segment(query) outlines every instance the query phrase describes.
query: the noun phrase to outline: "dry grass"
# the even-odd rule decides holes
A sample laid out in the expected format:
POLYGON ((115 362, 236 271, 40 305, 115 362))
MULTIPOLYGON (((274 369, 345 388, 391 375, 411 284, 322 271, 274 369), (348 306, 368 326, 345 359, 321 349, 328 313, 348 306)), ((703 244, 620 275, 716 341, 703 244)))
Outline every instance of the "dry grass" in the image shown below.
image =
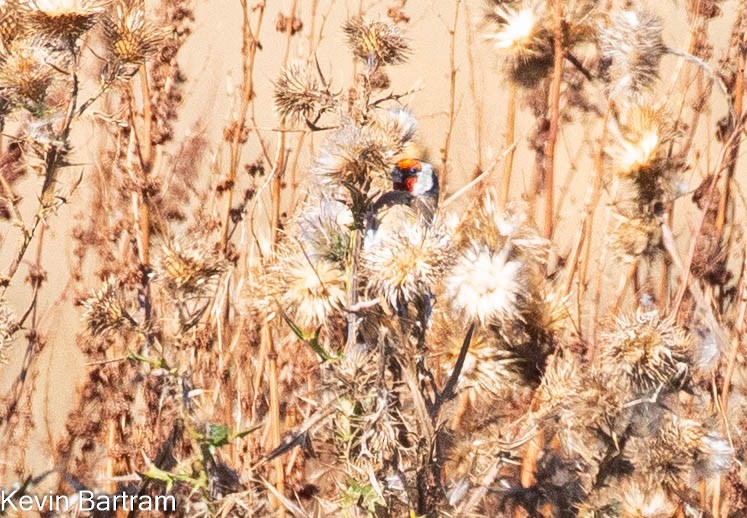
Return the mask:
POLYGON ((8 0, 0 3, 0 360, 11 360, 2 368, 0 488, 25 494, 71 493, 86 487, 104 494, 177 496, 178 516, 364 516, 738 517, 746 512, 747 478, 743 469, 747 382, 744 358, 747 258, 742 226, 746 206, 737 181, 741 167, 747 4, 701 0, 667 7, 684 11, 690 30, 688 48, 667 41, 663 19, 634 2, 584 0, 454 1, 444 13, 442 62, 447 64, 443 99, 426 82, 400 91, 400 77, 409 78, 419 43, 412 30, 423 1, 367 8, 364 1, 340 25, 329 24, 336 1, 287 2, 282 9, 242 0, 239 37, 243 51, 230 113, 210 114, 222 139, 177 131, 193 71, 181 68, 197 20, 190 1, 8 0), (49 356, 62 331, 44 319, 49 306, 75 303, 77 346, 84 358, 84 378, 58 432, 53 425, 49 356), (478 79, 489 74, 508 92, 497 132, 481 108, 496 102, 497 94, 478 79), (69 218, 73 255, 60 261, 52 241, 55 222, 69 218), (345 80, 325 66, 322 41, 345 42, 332 59, 344 60, 353 74, 345 80), (424 95, 444 117, 438 131, 426 131, 416 100, 424 95), (708 25, 733 19, 732 34, 722 45, 709 39, 708 25), (59 302, 48 285, 69 269, 70 279, 59 302), (456 144, 466 133, 477 137, 468 162, 456 144), (462 102, 483 102, 463 129, 462 102), (280 49, 271 67, 260 59, 269 40, 280 49), (272 102, 272 127, 259 125, 257 112, 272 102), (666 75, 666 59, 677 60, 675 78, 666 75), (75 132, 88 127, 97 137, 87 142, 75 132), (583 137, 568 151, 570 135, 583 137))

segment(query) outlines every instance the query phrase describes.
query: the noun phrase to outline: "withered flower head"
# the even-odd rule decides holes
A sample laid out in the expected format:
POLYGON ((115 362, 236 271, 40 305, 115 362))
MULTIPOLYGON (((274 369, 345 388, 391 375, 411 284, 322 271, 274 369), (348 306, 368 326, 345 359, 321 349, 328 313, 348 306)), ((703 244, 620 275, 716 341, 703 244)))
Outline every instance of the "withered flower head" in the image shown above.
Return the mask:
POLYGON ((18 329, 18 325, 14 314, 4 301, 0 299, 0 363, 5 363, 7 360, 6 352, 12 343, 14 335, 18 329))
POLYGON ((492 194, 488 193, 481 201, 478 209, 469 218, 465 218, 462 233, 467 239, 483 244, 492 250, 497 250, 509 245, 513 255, 517 256, 521 255, 528 263, 539 264, 545 262, 549 251, 550 242, 539 235, 536 228, 531 224, 527 215, 527 209, 517 204, 510 205, 505 211, 501 211, 496 203, 492 194))
POLYGON ((485 16, 488 27, 484 38, 492 43, 505 59, 511 79, 524 86, 531 87, 541 78, 545 76, 553 60, 552 56, 553 52, 552 33, 548 28, 544 7, 537 0, 525 0, 514 3, 498 2, 485 16))
POLYGON ((726 441, 697 421, 681 418, 670 412, 652 436, 636 437, 631 440, 628 456, 639 471, 652 481, 662 482, 669 487, 678 487, 692 482, 695 477, 709 478, 725 471, 730 467, 733 459, 733 450, 726 441))
POLYGON ((313 122, 322 114, 334 108, 336 104, 336 99, 326 86, 301 63, 296 62, 291 64, 282 71, 280 76, 274 85, 274 96, 275 106, 282 119, 298 122, 306 120, 313 122))
POLYGON ((626 482, 619 492, 621 503, 622 516, 625 518, 671 518, 675 516, 678 508, 675 502, 669 496, 665 490, 658 484, 650 484, 640 480, 634 479, 626 482))
POLYGON ((326 324, 331 317, 345 304, 345 272, 336 264, 325 259, 315 261, 302 251, 286 251, 272 272, 274 282, 279 301, 296 324, 302 328, 317 328, 326 324))
POLYGON ((184 247, 177 244, 173 246, 164 246, 157 269, 159 277, 164 281, 169 288, 187 294, 195 294, 204 291, 213 280, 225 270, 225 266, 215 253, 196 246, 190 246, 184 247))
POLYGON ((82 302, 84 309, 84 319, 89 330, 94 336, 98 336, 127 327, 136 328, 137 323, 127 310, 123 295, 119 283, 113 279, 108 279, 98 292, 93 292, 91 296, 82 302))
POLYGON ((389 65, 403 63, 410 52, 410 47, 397 26, 383 21, 368 20, 363 18, 352 18, 344 25, 343 29, 348 38, 348 44, 355 56, 374 68, 380 65, 389 65))
POLYGON ((7 50, 13 40, 23 35, 26 30, 26 24, 27 6, 23 5, 19 0, 2 0, 0 3, 0 39, 7 50))
MULTIPOLYGON (((471 401, 484 403, 498 399, 505 400, 524 386, 520 365, 523 360, 494 334, 479 328, 473 336, 458 381, 457 392, 466 391, 471 401)), ((447 378, 451 375, 461 349, 467 330, 461 325, 455 326, 452 319, 447 315, 440 314, 434 325, 434 333, 443 338, 438 341, 438 349, 433 353, 439 357, 438 362, 447 378)))
POLYGON ((108 44, 111 52, 122 64, 141 64, 150 56, 157 51, 159 46, 163 41, 166 35, 165 31, 154 26, 146 21, 144 10, 138 6, 127 7, 123 4, 118 4, 113 14, 104 20, 104 30, 108 40, 108 44))
POLYGON ((621 260, 625 262, 633 261, 642 255, 651 255, 657 251, 655 245, 657 236, 659 235, 660 227, 655 219, 648 217, 626 217, 615 212, 614 216, 617 220, 617 224, 610 237, 610 245, 616 256, 621 260))
POLYGON ((347 119, 340 128, 331 134, 326 144, 316 158, 312 173, 319 177, 324 183, 364 190, 373 185, 383 190, 391 189, 391 181, 388 174, 398 154, 405 150, 415 137, 416 122, 408 110, 399 109, 372 116, 369 125, 360 126, 347 119))
POLYGON ((433 288, 450 266, 454 253, 451 243, 452 239, 451 229, 439 222, 433 222, 430 226, 423 221, 402 221, 398 230, 377 241, 375 246, 366 247, 363 257, 363 264, 369 278, 369 287, 372 291, 372 295, 382 295, 392 307, 396 308, 416 300, 421 300, 432 292, 433 288))
POLYGON ((621 176, 637 178, 643 175, 658 177, 666 171, 668 162, 667 158, 669 145, 675 137, 675 133, 671 119, 664 109, 648 106, 634 104, 625 108, 622 114, 620 131, 613 127, 613 134, 618 133, 611 146, 609 152, 615 163, 615 172, 621 176))
POLYGON ((0 88, 6 89, 14 100, 20 104, 40 104, 44 101, 48 90, 54 78, 54 68, 49 64, 50 56, 49 51, 42 46, 23 40, 15 40, 6 54, 0 55, 0 88))
POLYGON ((603 72, 607 79, 610 89, 610 96, 622 96, 632 99, 638 98, 650 88, 658 77, 660 60, 666 49, 662 36, 662 22, 658 16, 648 11, 634 11, 615 11, 610 15, 608 24, 600 28, 598 33, 599 47, 602 59, 603 72))
POLYGON ((348 252, 350 237, 350 227, 353 222, 352 214, 349 209, 344 203, 330 199, 323 199, 322 201, 303 210, 297 222, 299 229, 299 238, 307 253, 312 261, 324 259, 337 264, 343 265, 348 252))
POLYGON ((104 11, 110 0, 25 0, 30 9, 29 20, 30 28, 46 37, 71 43, 76 41, 80 36, 92 28, 98 18, 104 11))
POLYGON ((634 393, 638 394, 653 390, 679 388, 689 376, 692 350, 691 340, 687 333, 675 324, 673 318, 661 318, 656 310, 650 311, 638 310, 634 317, 617 318, 616 330, 606 335, 602 345, 600 369, 611 378, 623 380, 634 393))
POLYGON ((523 262, 509 258, 510 247, 506 246, 498 251, 492 251, 485 246, 473 243, 462 252, 445 283, 446 296, 454 310, 470 321, 479 321, 482 325, 522 319, 522 304, 523 296, 527 290, 527 272, 523 262))

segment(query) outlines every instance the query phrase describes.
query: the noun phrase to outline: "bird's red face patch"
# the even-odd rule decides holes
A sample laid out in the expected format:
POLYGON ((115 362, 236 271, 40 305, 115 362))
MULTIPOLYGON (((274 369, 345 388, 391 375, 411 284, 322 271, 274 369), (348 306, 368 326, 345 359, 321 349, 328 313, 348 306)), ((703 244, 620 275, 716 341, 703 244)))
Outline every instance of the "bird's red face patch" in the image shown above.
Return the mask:
POLYGON ((394 181, 392 186, 396 190, 405 191, 412 193, 418 181, 418 175, 422 170, 422 164, 420 160, 409 158, 405 158, 398 161, 395 166, 395 169, 392 175, 394 181))

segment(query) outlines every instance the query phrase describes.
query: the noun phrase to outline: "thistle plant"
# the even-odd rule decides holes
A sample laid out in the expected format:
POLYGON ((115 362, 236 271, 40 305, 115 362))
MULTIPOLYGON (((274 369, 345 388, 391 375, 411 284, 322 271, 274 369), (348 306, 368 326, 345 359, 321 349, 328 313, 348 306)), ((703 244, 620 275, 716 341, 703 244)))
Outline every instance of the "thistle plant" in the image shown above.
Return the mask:
POLYGON ((664 16, 661 6, 581 0, 514 0, 365 3, 342 10, 336 1, 242 2, 233 6, 240 38, 227 37, 226 7, 171 0, 0 0, 0 314, 0 359, 2 363, 0 489, 30 496, 75 495, 83 487, 113 502, 117 496, 175 496, 178 516, 405 516, 622 517, 739 516, 744 515, 747 388, 742 350, 747 322, 747 292, 741 184, 747 6, 708 0, 673 7, 681 16, 664 16), (727 43, 715 37, 710 24, 720 16, 734 25, 727 43), (68 406, 52 409, 57 390, 76 394, 68 406), (687 17, 689 35, 673 25, 687 17))

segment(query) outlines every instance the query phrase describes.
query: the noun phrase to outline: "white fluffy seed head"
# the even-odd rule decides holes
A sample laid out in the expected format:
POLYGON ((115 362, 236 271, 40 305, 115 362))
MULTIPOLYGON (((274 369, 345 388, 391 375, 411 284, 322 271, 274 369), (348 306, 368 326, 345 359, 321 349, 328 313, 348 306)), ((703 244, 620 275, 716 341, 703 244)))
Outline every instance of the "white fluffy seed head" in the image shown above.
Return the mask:
POLYGON ((526 271, 521 261, 509 259, 510 247, 505 247, 498 251, 492 251, 484 246, 473 243, 461 255, 446 282, 446 298, 451 301, 452 308, 470 321, 478 321, 482 324, 496 323, 522 318, 520 309, 522 294, 525 290, 526 271))

